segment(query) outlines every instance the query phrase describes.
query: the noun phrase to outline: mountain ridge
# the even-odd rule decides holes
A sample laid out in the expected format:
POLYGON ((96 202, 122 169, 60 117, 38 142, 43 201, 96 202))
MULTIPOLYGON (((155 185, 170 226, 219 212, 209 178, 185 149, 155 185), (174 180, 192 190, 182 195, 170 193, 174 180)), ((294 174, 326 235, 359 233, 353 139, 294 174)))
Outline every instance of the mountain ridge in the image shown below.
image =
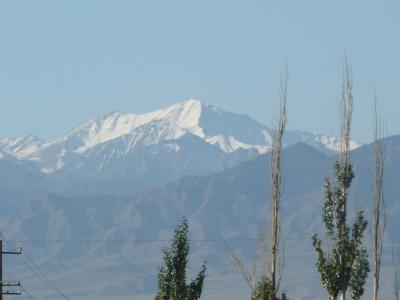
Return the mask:
MULTIPOLYGON (((193 99, 189 99, 151 112, 139 114, 114 112, 87 120, 74 128, 64 136, 46 143, 35 137, 0 139, 0 151, 18 160, 35 163, 42 172, 60 182, 81 180, 83 183, 123 178, 148 186, 157 184, 189 175, 203 175, 228 168, 242 161, 254 158, 258 155, 267 153, 271 148, 273 130, 243 114, 231 113, 212 105, 193 99), (143 178, 149 178, 146 183, 143 178)), ((284 141, 285 147, 300 141, 304 142, 325 153, 334 153, 340 145, 340 140, 334 137, 313 134, 300 131, 287 131, 284 141)), ((354 142, 351 147, 355 148, 360 145, 354 142)))
MULTIPOLYGON (((107 287, 116 291, 115 300, 125 295, 155 294, 157 268, 162 258, 162 247, 167 245, 175 226, 184 214, 190 219, 191 259, 197 265, 204 259, 208 260, 210 280, 206 283, 205 292, 217 288, 228 289, 232 284, 245 287, 244 283, 224 254, 223 238, 250 267, 260 229, 266 223, 269 210, 268 201, 270 193, 269 173, 270 152, 218 172, 202 176, 189 176, 129 195, 100 195, 95 192, 89 196, 68 196, 49 193, 33 196, 26 194, 18 208, 4 206, 10 211, 0 219, 0 228, 10 240, 27 241, 25 246, 39 258, 42 267, 61 283, 72 283, 77 273, 86 280, 76 284, 75 296, 85 289, 85 299, 108 299, 102 293, 105 281, 107 287), (32 240, 61 242, 45 244, 28 244, 32 240), (106 273, 116 279, 110 282, 101 276, 106 273), (74 243, 87 240, 98 242, 90 243, 74 243)), ((283 281, 283 288, 287 289, 293 299, 322 299, 326 296, 319 283, 319 276, 314 266, 315 258, 311 240, 312 233, 321 231, 321 211, 323 207, 323 178, 330 176, 335 156, 327 155, 307 144, 299 142, 284 149, 282 155, 283 188, 282 195, 282 231, 287 257, 285 268, 290 278, 304 276, 312 279, 314 284, 305 286, 303 281, 283 281)), ((368 144, 351 152, 350 157, 355 169, 356 176, 351 188, 349 211, 353 212, 357 208, 365 209, 367 218, 371 217, 371 194, 368 187, 373 176, 373 144, 368 144)), ((399 225, 398 174, 400 163, 400 136, 388 137, 388 162, 386 166, 385 193, 388 210, 388 221, 387 242, 395 235, 399 225)), ((385 262, 382 269, 383 282, 387 282, 390 269, 385 262)), ((15 266, 24 281, 30 283, 23 266, 15 266)), ((243 299, 236 295, 229 295, 222 299, 243 299)), ((390 257, 390 249, 386 248, 385 257, 390 257)), ((50 295, 42 299, 52 299, 50 295)), ((145 299, 154 299, 150 296, 145 299)))

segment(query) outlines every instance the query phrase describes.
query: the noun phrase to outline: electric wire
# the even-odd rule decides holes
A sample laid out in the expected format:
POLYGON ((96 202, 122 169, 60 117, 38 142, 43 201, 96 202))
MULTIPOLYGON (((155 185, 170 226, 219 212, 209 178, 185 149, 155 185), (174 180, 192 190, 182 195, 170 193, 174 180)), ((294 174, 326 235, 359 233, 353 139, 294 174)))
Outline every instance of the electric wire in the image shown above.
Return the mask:
MULTIPOLYGON (((149 243, 156 242, 169 242, 173 241, 172 237, 171 239, 148 239, 126 240, 96 240, 92 239, 84 240, 13 240, 12 243, 33 244, 59 244, 63 243, 68 244, 78 244, 82 243, 83 244, 87 243, 88 244, 92 243, 95 244, 99 243, 116 244, 144 243, 149 242, 149 243)), ((239 241, 237 242, 244 241, 255 241, 270 240, 268 239, 246 238, 235 238, 229 239, 217 238, 212 239, 190 239, 191 242, 217 242, 232 241, 232 242, 239 241)), ((293 237, 292 239, 302 239, 305 237, 293 237)))
POLYGON ((36 269, 41 276, 47 281, 50 286, 49 287, 54 289, 59 295, 65 299, 71 300, 70 299, 70 298, 64 294, 61 290, 52 283, 44 272, 40 269, 25 249, 24 252, 25 255, 31 263, 36 269))
MULTIPOLYGON (((30 292, 28 292, 26 288, 21 284, 20 287, 23 292, 27 295, 29 299, 37 300, 37 297, 33 296, 30 292)), ((16 281, 7 271, 3 270, 4 274, 12 281, 16 281)))
MULTIPOLYGON (((169 242, 174 239, 149 239, 127 240, 98 240, 94 239, 82 240, 12 240, 8 241, 1 235, 4 241, 10 245, 10 243, 31 244, 56 244, 60 243, 71 244, 99 244, 103 243, 112 244, 121 244, 153 242, 169 242)), ((31 264, 29 264, 26 260, 19 256, 20 259, 23 263, 33 274, 44 282, 49 289, 54 291, 64 299, 72 300, 62 292, 60 288, 56 287, 49 279, 44 272, 40 269, 26 250, 22 251, 31 264)), ((191 239, 192 242, 241 242, 264 241, 271 240, 267 238, 255 238, 248 237, 244 238, 231 238, 226 239, 222 238, 200 239, 191 239)), ((283 240, 295 240, 308 238, 311 236, 305 235, 288 237, 283 240)), ((294 281, 306 279, 303 277, 291 277, 283 281, 294 281)), ((37 299, 36 297, 31 295, 22 285, 21 288, 30 299, 37 299)), ((213 287, 207 289, 214 291, 219 289, 213 287)), ((399 235, 391 235, 392 239, 399 235)), ((306 280, 311 280, 315 277, 311 277, 306 280)), ((305 251, 309 253, 313 251, 305 251)))
MULTIPOLYGON (((23 252, 27 258, 31 261, 31 263, 34 267, 31 266, 23 257, 19 256, 18 255, 19 258, 26 267, 35 275, 46 284, 49 288, 53 290, 60 296, 64 299, 68 300, 72 300, 71 299, 58 289, 49 279, 44 272, 40 269, 29 255, 25 249, 23 252)), ((4 235, 2 235, 2 239, 3 239, 5 243, 9 244, 11 247, 10 242, 9 242, 5 239, 4 235)))
MULTIPOLYGON (((169 239, 146 239, 124 240, 109 240, 93 239, 71 240, 10 240, 9 243, 30 244, 99 244, 103 243, 110 244, 123 244, 146 243, 169 242, 173 241, 173 237, 169 239)), ((241 242, 264 241, 270 241, 270 238, 259 238, 246 237, 242 238, 216 238, 194 239, 190 239, 191 242, 241 242)), ((311 239, 312 234, 306 235, 287 237, 282 238, 285 241, 298 240, 311 239)), ((391 242, 400 241, 400 236, 396 235, 387 236, 393 241, 391 242)), ((391 241, 386 241, 387 244, 391 241)))

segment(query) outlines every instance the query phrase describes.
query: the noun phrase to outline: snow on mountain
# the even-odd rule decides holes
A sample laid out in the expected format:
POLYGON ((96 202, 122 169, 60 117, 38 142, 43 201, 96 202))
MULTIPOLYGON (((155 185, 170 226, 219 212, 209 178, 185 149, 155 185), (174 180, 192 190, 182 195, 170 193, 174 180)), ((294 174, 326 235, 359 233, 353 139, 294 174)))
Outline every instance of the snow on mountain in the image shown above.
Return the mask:
MULTIPOLYGON (((166 108, 143 114, 132 114, 134 113, 123 114, 114 112, 103 117, 98 117, 81 124, 67 135, 60 139, 48 144, 45 148, 60 144, 64 145, 65 150, 78 153, 82 153, 95 146, 128 134, 136 136, 136 139, 132 146, 142 140, 146 140, 147 145, 156 144, 166 140, 174 140, 178 139, 187 133, 200 137, 209 143, 217 145, 225 152, 232 152, 240 148, 254 148, 264 152, 267 150, 264 136, 268 136, 267 132, 256 122, 245 116, 240 116, 238 119, 235 115, 222 111, 215 107, 208 105, 196 100, 191 99, 187 101, 176 104, 166 108), (246 139, 245 135, 251 136, 248 132, 246 135, 239 131, 243 125, 243 120, 240 119, 246 119, 247 123, 259 131, 265 131, 261 139, 253 138, 250 144, 242 141, 246 139), (151 132, 143 132, 142 127, 151 128, 151 132), (239 140, 235 137, 239 132, 239 140), (141 135, 136 133, 141 131, 141 135), (238 121, 238 124, 232 124, 238 121)), ((254 128, 245 128, 250 131, 254 128)))
MULTIPOLYGON (((170 140, 177 140, 185 134, 192 134, 202 139, 207 143, 218 146, 221 150, 228 153, 241 149, 254 149, 261 153, 267 152, 270 148, 272 139, 271 134, 272 130, 264 126, 245 115, 230 113, 211 105, 205 104, 197 100, 191 99, 162 109, 142 114, 127 113, 129 114, 114 113, 92 119, 82 124, 73 130, 66 136, 48 145, 49 146, 60 143, 64 144, 64 150, 82 153, 95 146, 129 134, 136 137, 130 147, 134 147, 137 143, 144 142, 147 146, 170 140)), ((287 145, 301 141, 315 146, 324 147, 330 150, 339 151, 340 141, 337 137, 317 135, 301 131, 287 132, 287 145)), ((352 142, 352 149, 358 148, 359 144, 352 142)))
MULTIPOLYGON (((140 114, 129 113, 125 114, 115 112, 104 116, 91 119, 79 125, 65 136, 53 141, 46 143, 32 136, 14 139, 0 139, 0 150, 19 159, 26 159, 36 162, 44 173, 52 173, 65 169, 81 169, 85 164, 93 166, 91 160, 94 156, 98 164, 105 166, 102 160, 112 161, 113 158, 121 160, 123 156, 133 156, 129 154, 145 147, 153 147, 153 151, 161 151, 153 146, 166 147, 179 155, 182 147, 187 151, 197 152, 189 146, 180 145, 176 142, 182 140, 193 141, 189 139, 184 139, 185 136, 194 136, 210 147, 206 151, 216 148, 227 156, 238 151, 261 154, 269 151, 271 147, 271 139, 272 130, 245 115, 230 113, 211 105, 205 104, 197 100, 191 99, 152 112, 140 114), (95 153, 94 149, 102 149, 102 157, 95 153), (112 147, 105 147, 109 142, 112 147)), ((324 136, 298 131, 287 131, 285 139, 285 146, 301 141, 313 146, 325 152, 338 151, 340 144, 339 138, 324 136)), ((359 147, 357 143, 351 143, 354 148, 359 147)))
MULTIPOLYGON (((159 124, 158 134, 152 135, 152 140, 148 140, 148 144, 156 143, 163 139, 176 139, 183 135, 185 130, 192 132, 200 113, 198 103, 193 101, 189 101, 175 105, 163 110, 158 110, 153 112, 142 114, 128 114, 112 113, 103 117, 92 119, 82 124, 76 128, 63 139, 69 142, 67 149, 82 153, 96 145, 109 141, 124 135, 133 133, 142 126, 149 124, 159 124), (76 143, 71 143, 72 140, 76 143)), ((137 137, 140 139, 146 137, 142 135, 137 137)))
POLYGON ((5 161, 9 161, 17 163, 22 163, 23 161, 18 160, 16 157, 4 151, 0 150, 0 160, 5 161))
POLYGON ((44 145, 44 141, 43 141, 33 135, 29 135, 24 137, 10 138, 0 138, 0 150, 19 159, 24 159, 29 155, 38 151, 44 145))
MULTIPOLYGON (((213 106, 204 104, 199 101, 191 99, 187 101, 175 104, 166 108, 143 114, 129 114, 112 113, 102 117, 94 118, 83 123, 61 138, 46 144, 35 152, 30 154, 28 158, 38 163, 44 172, 51 173, 63 169, 65 165, 99 145, 121 138, 129 141, 129 143, 118 143, 120 148, 109 149, 112 153, 106 156, 118 153, 123 155, 140 147, 161 144, 166 142, 179 140, 185 135, 191 135, 199 138, 211 146, 215 146, 225 153, 231 153, 240 149, 249 150, 255 150, 259 153, 268 152, 270 135, 266 128, 246 116, 228 113, 213 106)), ((170 146, 178 152, 180 148, 176 145, 170 146)))
MULTIPOLYGON (((341 143, 340 139, 334 136, 319 135, 315 135, 311 133, 307 132, 299 131, 286 131, 285 134, 285 142, 286 146, 298 142, 302 142, 312 146, 317 149, 323 152, 327 153, 338 152, 340 151, 341 143)), ((362 145, 354 141, 350 141, 350 149, 355 150, 362 145)))

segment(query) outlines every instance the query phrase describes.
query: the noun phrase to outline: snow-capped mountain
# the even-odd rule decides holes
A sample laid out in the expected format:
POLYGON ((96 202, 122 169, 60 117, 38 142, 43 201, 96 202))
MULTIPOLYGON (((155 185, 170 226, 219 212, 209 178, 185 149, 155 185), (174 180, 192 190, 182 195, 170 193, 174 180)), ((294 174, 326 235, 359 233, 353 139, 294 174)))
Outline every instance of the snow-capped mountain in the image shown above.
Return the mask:
MULTIPOLYGON (((119 147, 111 149, 110 156, 122 156, 137 148, 161 144, 167 141, 175 141, 180 139, 185 135, 191 135, 199 138, 208 144, 215 145, 225 153, 230 153, 240 149, 248 150, 253 149, 260 153, 264 153, 268 151, 271 139, 269 131, 260 124, 246 116, 228 113, 213 106, 194 100, 188 100, 157 111, 141 114, 131 114, 112 113, 102 117, 97 117, 81 124, 65 136, 47 144, 36 152, 30 154, 29 159, 36 161, 42 166, 43 171, 51 173, 63 168, 71 153, 83 154, 98 146, 112 141, 116 144, 115 140, 121 139, 126 142, 119 143, 119 147)), ((179 152, 179 148, 175 144, 172 148, 179 152)))
POLYGON ((3 159, 7 157, 9 155, 0 150, 0 159, 3 159))
MULTIPOLYGON (((166 108, 143 114, 123 113, 112 113, 105 116, 91 119, 78 126, 65 136, 46 143, 32 136, 0 140, 0 150, 19 159, 34 161, 44 173, 53 174, 61 178, 69 177, 77 181, 82 180, 86 182, 119 180, 123 178, 130 180, 140 179, 138 183, 158 183, 182 177, 186 175, 202 175, 221 170, 271 150, 272 130, 245 115, 231 113, 196 100, 191 99, 166 108)), ((302 141, 325 152, 338 151, 339 138, 324 136, 298 131, 287 131, 285 141, 286 146, 302 141)), ((359 147, 358 143, 352 143, 353 148, 359 147)))
POLYGON ((6 153, 15 157, 19 159, 23 159, 31 154, 36 152, 41 149, 45 142, 36 137, 32 135, 27 135, 29 136, 14 138, 0 138, 0 151, 6 153))

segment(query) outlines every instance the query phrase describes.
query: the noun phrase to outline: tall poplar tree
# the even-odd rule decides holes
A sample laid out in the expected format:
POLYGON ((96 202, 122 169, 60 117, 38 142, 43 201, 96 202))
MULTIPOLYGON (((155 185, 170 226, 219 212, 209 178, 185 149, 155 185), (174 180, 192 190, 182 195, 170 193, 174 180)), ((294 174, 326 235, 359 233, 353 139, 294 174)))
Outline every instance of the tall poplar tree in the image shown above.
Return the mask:
POLYGON ((373 265, 374 293, 373 300, 378 300, 379 296, 381 265, 383 250, 383 245, 386 226, 386 220, 385 203, 383 195, 383 179, 386 154, 386 143, 384 139, 384 128, 380 111, 378 108, 378 101, 375 93, 374 97, 375 107, 374 141, 375 174, 374 195, 374 214, 373 235, 373 265))
POLYGON ((341 147, 340 160, 336 162, 334 166, 335 174, 335 180, 325 179, 324 189, 325 191, 325 201, 322 215, 327 237, 327 242, 324 248, 321 240, 316 233, 312 238, 314 247, 318 257, 316 265, 321 277, 321 281, 329 296, 333 300, 339 299, 345 300, 348 289, 353 300, 358 300, 364 294, 364 287, 369 270, 369 263, 366 249, 363 246, 363 239, 365 231, 367 227, 367 222, 362 211, 357 211, 355 221, 352 225, 348 225, 348 192, 355 175, 353 171, 353 165, 349 162, 350 140, 350 134, 353 106, 352 83, 352 71, 347 61, 344 62, 344 71, 343 90, 341 104, 342 114, 341 131, 341 147))
POLYGON ((194 280, 187 284, 186 281, 186 268, 188 261, 189 249, 188 228, 188 223, 186 218, 183 218, 182 224, 177 226, 172 244, 170 248, 164 249, 163 258, 164 260, 158 275, 158 293, 154 300, 195 300, 200 299, 204 282, 206 269, 206 265, 204 263, 202 269, 194 280))
POLYGON ((274 126, 272 137, 272 146, 270 163, 271 181, 271 207, 272 205, 270 237, 265 240, 272 242, 268 246, 266 242, 262 247, 261 255, 255 259, 261 260, 262 268, 261 275, 256 274, 257 267, 255 262, 253 272, 249 272, 241 260, 226 242, 227 253, 239 271, 251 290, 251 300, 288 300, 285 293, 280 293, 280 285, 283 273, 283 261, 284 257, 283 248, 281 244, 281 218, 280 214, 281 208, 281 193, 282 187, 281 164, 281 156, 283 144, 283 137, 285 132, 287 117, 286 105, 287 101, 288 71, 286 66, 280 80, 279 99, 279 114, 277 122, 274 126))

